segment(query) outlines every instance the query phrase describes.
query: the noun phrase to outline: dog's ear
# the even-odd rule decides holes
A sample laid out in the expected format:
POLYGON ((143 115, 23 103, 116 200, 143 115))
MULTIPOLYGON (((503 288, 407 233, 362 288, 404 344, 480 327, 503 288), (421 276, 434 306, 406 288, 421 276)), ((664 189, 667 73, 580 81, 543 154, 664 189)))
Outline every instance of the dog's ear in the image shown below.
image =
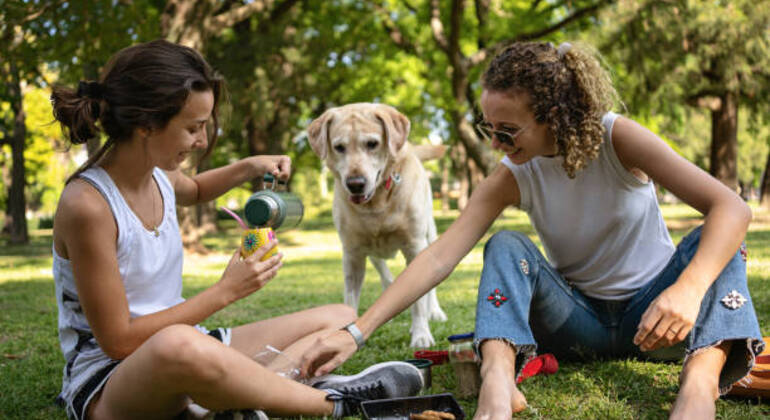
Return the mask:
POLYGON ((408 118, 394 108, 389 106, 384 106, 374 114, 382 125, 386 136, 386 141, 390 150, 391 154, 395 155, 403 146, 406 141, 410 131, 410 122, 408 118))
POLYGON ((307 130, 308 139, 311 147, 313 150, 322 160, 326 158, 327 150, 327 146, 329 139, 329 128, 334 116, 333 110, 327 110, 319 117, 312 121, 307 130))

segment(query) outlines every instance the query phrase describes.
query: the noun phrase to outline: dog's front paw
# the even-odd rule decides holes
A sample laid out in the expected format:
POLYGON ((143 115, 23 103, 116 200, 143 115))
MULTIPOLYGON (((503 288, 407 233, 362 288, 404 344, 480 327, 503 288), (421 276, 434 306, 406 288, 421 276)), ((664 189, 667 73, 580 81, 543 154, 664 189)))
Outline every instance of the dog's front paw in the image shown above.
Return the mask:
POLYGON ((430 331, 422 331, 420 332, 413 332, 412 335, 410 345, 411 347, 420 348, 427 348, 432 346, 436 343, 430 331))
POLYGON ((436 307, 432 308, 430 314, 430 319, 436 321, 443 322, 447 321, 448 318, 441 308, 436 305, 436 307))

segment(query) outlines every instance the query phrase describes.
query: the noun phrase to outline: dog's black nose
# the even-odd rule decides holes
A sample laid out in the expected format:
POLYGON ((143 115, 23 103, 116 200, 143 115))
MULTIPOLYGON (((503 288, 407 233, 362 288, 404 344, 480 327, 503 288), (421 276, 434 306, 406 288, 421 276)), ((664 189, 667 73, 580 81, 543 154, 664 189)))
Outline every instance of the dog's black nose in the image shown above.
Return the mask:
POLYGON ((362 176, 352 177, 346 179, 346 185, 349 191, 353 194, 359 194, 363 193, 366 182, 366 178, 362 176))

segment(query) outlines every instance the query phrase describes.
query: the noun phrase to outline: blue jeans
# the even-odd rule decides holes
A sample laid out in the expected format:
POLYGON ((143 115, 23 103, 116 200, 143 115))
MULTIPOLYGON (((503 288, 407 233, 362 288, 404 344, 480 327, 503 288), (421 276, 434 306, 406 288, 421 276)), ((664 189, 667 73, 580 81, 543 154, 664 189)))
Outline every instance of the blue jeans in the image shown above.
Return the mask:
POLYGON ((562 277, 548 262, 536 246, 526 235, 511 231, 498 232, 485 244, 484 263, 479 288, 474 342, 476 347, 485 339, 501 339, 513 345, 517 352, 517 375, 523 365, 538 350, 555 354, 560 359, 576 359, 634 357, 658 360, 678 360, 698 350, 716 345, 727 340, 735 340, 720 375, 719 386, 721 393, 727 392, 732 384, 746 375, 753 365, 755 356, 761 352, 764 346, 747 284, 745 259, 739 250, 704 295, 695 325, 684 341, 674 346, 643 353, 632 341, 643 313, 659 294, 676 281, 697 250, 701 230, 699 226, 684 238, 663 270, 629 299, 622 301, 601 300, 585 296, 562 277), (735 289, 747 301, 737 309, 729 309, 720 300, 735 289))

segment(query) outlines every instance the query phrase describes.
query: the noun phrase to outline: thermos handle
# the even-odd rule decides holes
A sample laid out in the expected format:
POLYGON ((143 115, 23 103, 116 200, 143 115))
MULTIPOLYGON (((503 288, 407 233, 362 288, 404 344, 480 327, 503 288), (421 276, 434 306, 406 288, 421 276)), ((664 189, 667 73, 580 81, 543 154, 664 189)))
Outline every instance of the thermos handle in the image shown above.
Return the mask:
POLYGON ((263 188, 265 183, 270 183, 271 185, 270 189, 275 191, 276 187, 276 183, 280 185, 286 185, 286 181, 284 180, 278 179, 273 175, 270 173, 265 173, 263 177, 263 188))

